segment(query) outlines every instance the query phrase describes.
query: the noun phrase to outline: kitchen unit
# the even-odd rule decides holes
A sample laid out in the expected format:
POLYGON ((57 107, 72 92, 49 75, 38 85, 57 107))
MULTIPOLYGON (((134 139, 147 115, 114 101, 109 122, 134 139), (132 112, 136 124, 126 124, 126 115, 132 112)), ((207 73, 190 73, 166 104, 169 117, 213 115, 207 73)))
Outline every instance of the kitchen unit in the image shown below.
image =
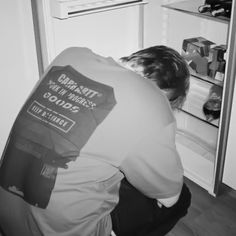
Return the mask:
MULTIPOLYGON (((230 164, 225 164, 225 160, 231 160, 232 152, 227 148, 228 132, 230 123, 231 107, 234 89, 235 71, 235 42, 236 14, 234 1, 232 6, 231 17, 214 17, 208 14, 199 13, 198 8, 204 4, 205 0, 193 0, 177 1, 164 0, 160 1, 152 0, 147 1, 111 0, 108 6, 96 7, 95 4, 104 4, 109 1, 100 1, 83 0, 82 10, 72 4, 79 1, 63 0, 38 0, 35 6, 39 21, 38 29, 40 33, 40 46, 42 53, 42 68, 46 67, 56 55, 66 48, 72 46, 83 46, 91 48, 95 52, 104 56, 111 56, 116 59, 144 47, 160 44, 166 44, 183 54, 183 41, 192 38, 203 38, 213 43, 213 46, 226 46, 224 57, 226 63, 224 73, 216 79, 205 75, 200 75, 193 70, 191 72, 190 90, 184 106, 176 115, 178 127, 177 138, 177 147, 181 156, 186 177, 194 181, 213 195, 218 194, 222 180, 231 187, 233 186, 224 175, 232 179, 230 164), (213 119, 208 119, 203 111, 203 107, 212 91, 220 91, 220 116, 213 119), (227 167, 224 172, 224 166, 227 167)), ((230 138, 234 132, 230 130, 230 138)), ((228 143, 233 147, 232 142, 228 143)))

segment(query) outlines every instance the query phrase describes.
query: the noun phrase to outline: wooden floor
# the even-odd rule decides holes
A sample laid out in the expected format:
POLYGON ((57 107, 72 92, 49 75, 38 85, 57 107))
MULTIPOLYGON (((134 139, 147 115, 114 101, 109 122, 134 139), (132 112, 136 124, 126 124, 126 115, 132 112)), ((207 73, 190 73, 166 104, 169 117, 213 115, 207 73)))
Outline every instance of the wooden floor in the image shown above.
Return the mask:
POLYGON ((211 196, 208 192, 192 182, 186 179, 185 181, 190 189, 192 196, 192 201, 191 206, 187 215, 179 221, 172 231, 165 236, 236 236, 236 191, 231 190, 233 189, 226 188, 223 194, 215 198, 216 197, 211 196))
POLYGON ((192 194, 192 201, 191 206, 188 213, 184 218, 179 221, 172 231, 167 234, 167 236, 236 236, 236 191, 226 187, 221 195, 216 198, 212 196, 206 191, 192 182, 186 179, 186 182, 189 187, 192 194))

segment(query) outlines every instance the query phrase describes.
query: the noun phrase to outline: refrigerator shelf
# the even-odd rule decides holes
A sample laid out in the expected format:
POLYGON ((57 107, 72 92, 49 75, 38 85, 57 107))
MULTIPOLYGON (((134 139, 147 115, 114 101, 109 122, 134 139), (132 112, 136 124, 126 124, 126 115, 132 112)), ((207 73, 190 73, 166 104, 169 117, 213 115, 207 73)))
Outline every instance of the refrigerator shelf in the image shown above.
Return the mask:
POLYGON ((217 144, 217 141, 218 127, 214 126, 202 121, 194 116, 182 111, 176 111, 175 114, 177 125, 178 135, 183 145, 183 138, 184 140, 188 139, 192 141, 190 142, 196 142, 196 145, 199 145, 210 152, 211 153, 215 152, 217 144))
POLYGON ((183 109, 180 109, 180 111, 185 113, 190 116, 194 117, 200 120, 200 121, 212 126, 217 128, 219 127, 218 123, 219 125, 219 119, 215 120, 214 120, 210 122, 205 119, 193 114, 193 113, 183 109))
MULTIPOLYGON (((203 108, 204 105, 208 100, 211 93, 212 88, 216 89, 214 88, 215 84, 210 83, 206 83, 203 81, 191 76, 190 83, 190 88, 186 98, 186 100, 183 106, 180 110, 181 111, 189 115, 189 116, 193 116, 201 121, 218 128, 219 126, 219 116, 214 119, 209 120, 207 119, 207 115, 204 113, 203 108)), ((217 87, 217 90, 221 91, 223 87, 217 87)), ((216 99, 216 103, 218 103, 222 101, 220 99, 216 99)))
POLYGON ((223 81, 222 81, 215 79, 212 78, 208 76, 206 76, 199 74, 192 70, 190 70, 191 76, 202 81, 215 85, 222 87, 223 87, 223 81))
POLYGON ((183 146, 187 147, 199 155, 203 158, 208 160, 212 162, 216 161, 215 160, 216 147, 207 143, 207 142, 198 137, 194 135, 188 131, 180 129, 177 130, 176 138, 176 142, 183 145, 183 146))
POLYGON ((199 13, 198 8, 199 6, 204 4, 205 1, 203 0, 196 0, 192 1, 184 1, 161 5, 163 7, 174 10, 189 14, 195 16, 209 20, 217 21, 223 23, 229 24, 230 20, 228 17, 221 16, 215 17, 210 14, 211 13, 199 13))

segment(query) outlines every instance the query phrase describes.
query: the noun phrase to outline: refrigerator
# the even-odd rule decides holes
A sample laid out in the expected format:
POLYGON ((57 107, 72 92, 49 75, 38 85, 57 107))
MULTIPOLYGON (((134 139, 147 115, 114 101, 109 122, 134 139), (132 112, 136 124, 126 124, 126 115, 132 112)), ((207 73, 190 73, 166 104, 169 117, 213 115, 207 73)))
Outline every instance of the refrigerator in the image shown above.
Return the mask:
MULTIPOLYGON (((86 47, 103 56, 110 56, 116 59, 146 47, 162 44, 173 48, 183 54, 183 40, 201 37, 212 42, 214 47, 224 45, 227 49, 223 57, 226 63, 223 75, 217 79, 207 76, 200 76, 191 70, 190 89, 183 109, 175 113, 177 124, 176 144, 183 164, 185 176, 199 185, 215 196, 220 192, 222 183, 234 187, 228 179, 233 178, 228 167, 233 159, 232 142, 228 142, 229 130, 235 127, 229 124, 233 122, 231 114, 234 90, 235 72, 235 57, 236 53, 235 38, 236 21, 235 16, 235 2, 233 1, 230 18, 222 17, 215 17, 207 13, 201 14, 198 10, 199 6, 204 5, 205 0, 164 0, 160 1, 152 0, 139 1, 125 0, 49 0, 32 1, 33 10, 36 16, 35 21, 35 27, 39 37, 37 48, 40 53, 38 58, 42 73, 53 58, 66 48, 72 46, 86 47), (208 120, 203 111, 203 107, 214 87, 220 87, 220 96, 221 104, 219 117, 208 120)), ((236 130, 230 130, 230 137, 232 137, 236 130)))

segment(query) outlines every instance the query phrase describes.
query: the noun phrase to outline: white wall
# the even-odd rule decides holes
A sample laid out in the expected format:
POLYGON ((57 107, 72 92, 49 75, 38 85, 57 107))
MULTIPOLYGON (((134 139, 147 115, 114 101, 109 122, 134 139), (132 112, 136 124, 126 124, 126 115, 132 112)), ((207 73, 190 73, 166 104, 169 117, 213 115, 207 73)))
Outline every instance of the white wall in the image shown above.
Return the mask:
POLYGON ((0 106, 1 110, 0 127, 0 132, 1 136, 0 141, 0 155, 1 155, 7 139, 10 130, 19 110, 30 92, 38 77, 38 69, 37 65, 36 52, 33 29, 33 25, 31 11, 31 4, 30 0, 15 0, 5 1, 1 0, 0 15, 0 27, 1 31, 0 42, 0 50, 1 54, 0 61, 1 72, 0 83, 0 106))

